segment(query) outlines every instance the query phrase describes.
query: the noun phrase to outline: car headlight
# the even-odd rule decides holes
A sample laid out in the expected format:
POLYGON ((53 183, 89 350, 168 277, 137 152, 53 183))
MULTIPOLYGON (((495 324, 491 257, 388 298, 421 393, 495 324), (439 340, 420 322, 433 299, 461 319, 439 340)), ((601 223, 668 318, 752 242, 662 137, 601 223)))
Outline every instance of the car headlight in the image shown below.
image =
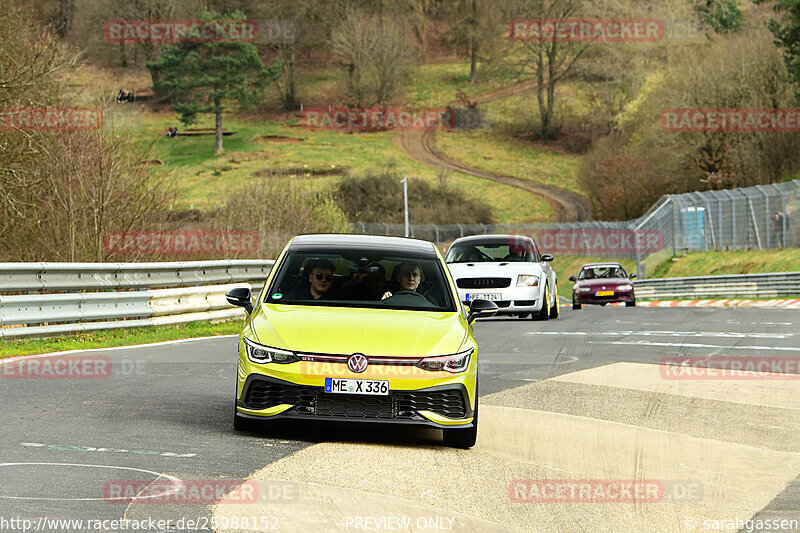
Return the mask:
POLYGON ((593 290, 589 287, 580 287, 576 290, 579 292, 590 292, 593 290))
POLYGON ((633 289, 633 286, 630 284, 626 284, 622 285, 619 285, 617 289, 619 291, 628 291, 633 289))
POLYGON ((415 365, 419 368, 430 371, 446 371, 452 373, 457 373, 465 371, 468 368, 471 356, 474 351, 474 347, 465 351, 450 355, 430 357, 423 358, 415 365))
POLYGON ((244 344, 249 360, 256 363, 273 363, 286 364, 298 361, 300 360, 293 352, 274 348, 258 344, 244 337, 244 344))
POLYGON ((518 276, 516 287, 526 286, 538 286, 539 277, 535 275, 523 275, 518 276))

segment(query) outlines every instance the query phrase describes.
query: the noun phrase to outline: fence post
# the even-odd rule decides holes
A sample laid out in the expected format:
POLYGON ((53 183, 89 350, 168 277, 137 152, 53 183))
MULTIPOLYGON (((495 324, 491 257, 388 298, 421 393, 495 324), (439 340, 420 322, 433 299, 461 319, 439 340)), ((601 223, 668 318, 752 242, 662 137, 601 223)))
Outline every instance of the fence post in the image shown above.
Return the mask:
POLYGON ((680 214, 678 210, 676 210, 676 204, 673 197, 670 194, 669 198, 669 202, 672 208, 673 228, 673 256, 677 256, 677 239, 679 228, 679 224, 678 222, 680 214))
POLYGON ((766 207, 765 220, 765 224, 766 244, 765 248, 769 249, 771 247, 772 237, 771 239, 770 220, 770 198, 768 194, 764 191, 762 185, 756 185, 757 190, 763 194, 765 198, 766 207))
POLYGON ((782 248, 785 249, 787 248, 787 239, 788 221, 786 211, 786 196, 784 192, 785 191, 781 191, 782 199, 782 209, 783 217, 781 218, 782 224, 782 229, 781 233, 783 242, 782 243, 782 248))
POLYGON ((640 279, 644 278, 641 260, 641 251, 639 247, 638 228, 633 228, 633 236, 635 247, 636 261, 637 277, 640 279))

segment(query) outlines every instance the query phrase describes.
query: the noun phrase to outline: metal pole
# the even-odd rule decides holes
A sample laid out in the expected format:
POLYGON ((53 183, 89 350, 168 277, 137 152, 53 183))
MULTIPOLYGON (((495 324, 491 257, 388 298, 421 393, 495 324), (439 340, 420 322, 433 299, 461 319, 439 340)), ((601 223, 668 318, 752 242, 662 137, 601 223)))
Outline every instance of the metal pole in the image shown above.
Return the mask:
POLYGON ((409 237, 409 221, 408 198, 408 178, 406 177, 402 180, 404 187, 404 205, 405 227, 405 237, 409 237))

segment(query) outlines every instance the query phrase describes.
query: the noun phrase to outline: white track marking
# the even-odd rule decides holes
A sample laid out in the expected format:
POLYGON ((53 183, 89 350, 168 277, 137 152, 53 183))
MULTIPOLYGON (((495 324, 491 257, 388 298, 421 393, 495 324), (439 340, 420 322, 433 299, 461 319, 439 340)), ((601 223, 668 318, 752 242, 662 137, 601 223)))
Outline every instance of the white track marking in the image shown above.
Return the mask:
MULTIPOLYGON (((174 476, 137 468, 108 465, 101 465, 70 463, 25 462, 17 463, 0 463, 0 467, 11 466, 68 466, 107 469, 126 470, 140 472, 154 475, 156 478, 163 477, 174 483, 182 483, 182 480, 174 476)), ((106 497, 94 498, 52 498, 38 497, 10 496, 0 495, 0 499, 26 500, 45 501, 105 501, 106 497)), ((147 496, 147 498, 152 498, 158 496, 164 496, 171 493, 168 491, 157 495, 147 496)))

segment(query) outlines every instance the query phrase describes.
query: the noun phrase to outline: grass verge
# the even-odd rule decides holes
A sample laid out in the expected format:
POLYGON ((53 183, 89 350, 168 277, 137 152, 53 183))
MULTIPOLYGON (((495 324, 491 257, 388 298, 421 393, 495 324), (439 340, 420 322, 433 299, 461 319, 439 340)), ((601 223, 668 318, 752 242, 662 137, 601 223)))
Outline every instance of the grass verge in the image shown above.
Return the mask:
POLYGON ((4 339, 0 347, 0 359, 16 356, 38 354, 61 351, 126 346, 200 337, 238 334, 242 329, 242 321, 230 320, 215 323, 195 322, 171 326, 159 326, 140 328, 122 328, 46 338, 26 339, 4 339))
POLYGON ((650 278, 701 276, 800 271, 800 249, 784 249, 780 250, 711 251, 687 253, 672 257, 661 263, 647 276, 650 278))

